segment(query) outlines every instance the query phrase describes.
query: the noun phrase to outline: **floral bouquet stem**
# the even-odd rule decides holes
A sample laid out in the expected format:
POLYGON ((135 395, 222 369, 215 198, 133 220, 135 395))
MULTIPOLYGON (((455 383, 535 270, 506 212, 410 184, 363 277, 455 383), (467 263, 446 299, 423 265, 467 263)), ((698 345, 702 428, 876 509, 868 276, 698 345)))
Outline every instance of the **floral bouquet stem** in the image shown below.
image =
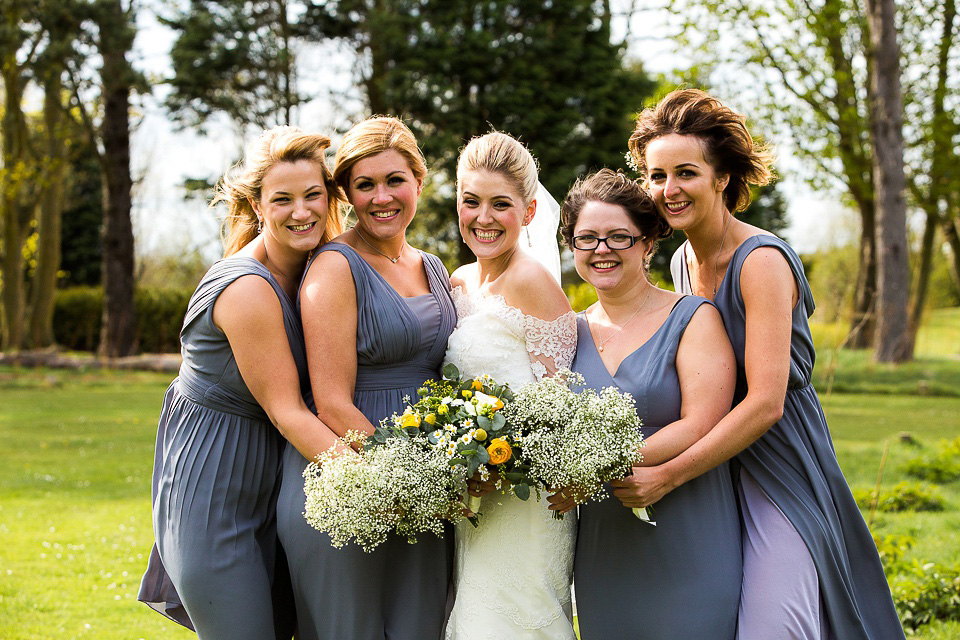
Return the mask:
POLYGON ((642 508, 633 508, 632 511, 635 516, 642 521, 647 523, 653 526, 656 526, 656 521, 651 518, 651 514, 648 507, 642 508))
POLYGON ((478 496, 472 496, 468 491, 465 495, 465 502, 467 509, 475 515, 479 513, 482 497, 478 496))

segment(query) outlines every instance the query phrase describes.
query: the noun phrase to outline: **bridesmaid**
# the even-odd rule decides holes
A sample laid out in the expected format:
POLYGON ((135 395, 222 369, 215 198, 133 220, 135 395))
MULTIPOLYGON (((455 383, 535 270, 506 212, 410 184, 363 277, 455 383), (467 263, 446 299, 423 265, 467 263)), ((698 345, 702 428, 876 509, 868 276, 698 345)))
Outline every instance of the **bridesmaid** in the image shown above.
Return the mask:
POLYGON ((738 637, 744 640, 759 638, 851 638, 882 639, 904 637, 872 538, 838 465, 818 397, 810 383, 815 354, 807 319, 815 308, 799 257, 785 242, 766 231, 737 220, 732 213, 744 209, 750 200, 750 184, 766 184, 771 176, 769 154, 754 145, 744 118, 700 90, 683 90, 671 93, 655 107, 642 111, 628 146, 644 175, 660 213, 673 229, 683 230, 688 239, 673 258, 672 270, 678 290, 697 293, 714 301, 723 318, 737 361, 736 406, 698 443, 670 461, 637 473, 634 507, 665 500, 704 473, 734 457, 743 527, 744 570, 738 637))
MULTIPOLYGON (((306 270, 299 297, 313 396, 319 416, 341 435, 352 429, 373 433, 373 425, 404 408, 404 397, 414 398, 424 380, 438 377, 448 338, 456 322, 447 271, 437 257, 410 247, 404 235, 415 213, 427 168, 410 129, 394 117, 374 117, 355 125, 344 137, 336 155, 334 175, 353 207, 358 224, 319 250, 306 270)), ((279 536, 287 551, 295 595, 300 638, 368 640, 440 638, 451 576, 453 532, 442 538, 425 534, 412 546, 402 537, 393 537, 368 554, 356 546, 334 549, 327 536, 311 528, 304 520, 303 472, 308 460, 291 448, 285 452, 278 518, 279 536)))
MULTIPOLYGON (((707 433, 729 409, 734 389, 734 356, 717 310, 702 297, 678 295, 650 284, 647 269, 658 239, 670 233, 650 199, 637 183, 607 168, 576 183, 563 204, 562 234, 573 251, 578 274, 596 289, 599 301, 578 316, 578 345, 572 369, 585 377, 586 386, 597 389, 614 386, 633 395, 647 441, 642 465, 655 465, 671 459, 707 433)), ((731 477, 725 465, 719 465, 662 499, 656 506, 656 528, 632 514, 635 490, 631 477, 611 483, 612 497, 581 505, 574 569, 579 628, 583 640, 629 638, 671 640, 734 639, 741 576, 740 529, 731 477)))
POLYGON ((214 201, 229 203, 225 258, 211 266, 190 301, 181 334, 183 365, 166 393, 159 422, 153 483, 153 519, 156 542, 137 598, 174 620, 196 631, 201 639, 290 638, 294 622, 292 614, 282 617, 289 598, 275 595, 287 571, 277 544, 275 503, 279 490, 279 468, 285 437, 305 456, 311 457, 336 444, 336 437, 306 406, 300 393, 307 375, 301 328, 292 301, 310 251, 342 231, 339 209, 340 190, 325 164, 328 138, 280 126, 265 132, 250 148, 237 176, 224 176, 214 201))

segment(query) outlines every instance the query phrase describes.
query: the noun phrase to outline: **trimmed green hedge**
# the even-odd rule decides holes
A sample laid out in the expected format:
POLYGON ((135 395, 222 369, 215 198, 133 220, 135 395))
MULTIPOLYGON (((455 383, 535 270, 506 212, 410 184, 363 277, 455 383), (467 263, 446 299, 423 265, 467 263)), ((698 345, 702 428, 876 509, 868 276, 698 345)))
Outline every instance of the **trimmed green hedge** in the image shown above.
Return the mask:
MULTIPOLYGON (((193 289, 137 288, 134 299, 137 317, 136 321, 138 351, 146 353, 177 353, 180 349, 179 334, 188 303, 193 289)), ((96 351, 99 341, 102 309, 104 297, 102 287, 74 287, 58 290, 55 301, 54 322, 54 333, 58 344, 70 350, 85 351, 96 351)))

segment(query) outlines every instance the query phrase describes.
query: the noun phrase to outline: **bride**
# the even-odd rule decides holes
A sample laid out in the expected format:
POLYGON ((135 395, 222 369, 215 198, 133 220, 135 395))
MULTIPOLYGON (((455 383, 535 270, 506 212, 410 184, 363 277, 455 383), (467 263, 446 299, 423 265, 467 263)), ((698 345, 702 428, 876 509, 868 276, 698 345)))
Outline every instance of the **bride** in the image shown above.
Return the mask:
MULTIPOLYGON (((459 323, 448 341, 446 361, 454 363, 466 377, 486 374, 516 389, 571 365, 576 345, 576 319, 559 285, 559 257, 556 235, 560 208, 538 184, 537 165, 528 150, 510 135, 494 132, 474 139, 462 150, 457 167, 459 231, 478 261, 458 268, 450 280, 459 323)), ((479 511, 483 515, 478 529, 463 520, 456 528, 455 602, 447 627, 447 640, 500 639, 574 640, 570 588, 577 519, 572 511, 558 521, 546 505, 532 497, 528 502, 498 491, 484 494, 479 511)), ((562 493, 550 497, 553 510, 569 507, 562 493)))

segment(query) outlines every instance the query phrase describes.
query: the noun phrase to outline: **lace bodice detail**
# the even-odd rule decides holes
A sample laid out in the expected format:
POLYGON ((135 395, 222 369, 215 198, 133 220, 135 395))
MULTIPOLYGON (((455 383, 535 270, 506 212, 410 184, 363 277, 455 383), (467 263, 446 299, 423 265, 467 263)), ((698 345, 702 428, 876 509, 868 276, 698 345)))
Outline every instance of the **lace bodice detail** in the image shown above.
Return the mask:
POLYGON ((457 326, 449 340, 446 360, 455 364, 468 376, 486 373, 516 389, 525 384, 555 373, 558 369, 570 367, 575 353, 577 338, 576 315, 571 311, 554 320, 546 320, 524 313, 518 308, 508 305, 501 295, 485 295, 479 292, 465 293, 461 286, 453 287, 452 294, 458 317, 457 326))
MULTIPOLYGON (((456 526, 455 604, 446 629, 446 640, 574 640, 570 589, 576 533, 576 515, 570 512, 562 522, 554 519, 545 501, 521 501, 515 497, 494 492, 484 497, 480 509, 482 516, 478 529, 462 521, 456 526), (509 558, 510 570, 504 574, 503 558, 509 558)), ((576 316, 572 311, 552 321, 537 318, 507 304, 502 296, 467 293, 455 286, 451 293, 457 312, 457 326, 448 340, 445 361, 454 363, 466 377, 487 374, 515 389, 571 366, 577 342, 576 316)))

